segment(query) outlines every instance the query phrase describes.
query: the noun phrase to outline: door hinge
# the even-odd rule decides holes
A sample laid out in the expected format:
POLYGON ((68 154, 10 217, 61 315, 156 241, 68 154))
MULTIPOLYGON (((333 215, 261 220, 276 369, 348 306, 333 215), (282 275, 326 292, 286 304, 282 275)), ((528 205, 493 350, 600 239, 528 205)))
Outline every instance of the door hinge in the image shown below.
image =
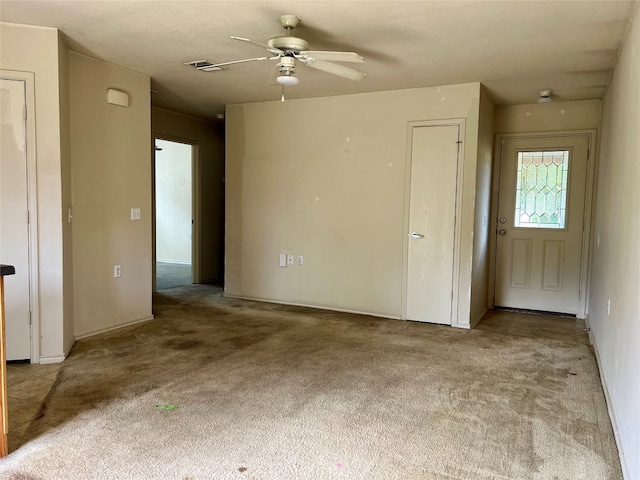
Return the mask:
POLYGON ((30 213, 28 209, 26 212, 26 223, 29 224, 30 222, 30 213))
POLYGON ((28 313, 28 322, 30 326, 32 323, 32 314, 30 310, 28 313))
POLYGON ((26 120, 27 120, 27 111, 28 113, 27 105, 23 105, 23 119, 26 120))
POLYGON ((587 160, 591 159, 590 158, 590 149, 588 149, 587 152, 587 160))

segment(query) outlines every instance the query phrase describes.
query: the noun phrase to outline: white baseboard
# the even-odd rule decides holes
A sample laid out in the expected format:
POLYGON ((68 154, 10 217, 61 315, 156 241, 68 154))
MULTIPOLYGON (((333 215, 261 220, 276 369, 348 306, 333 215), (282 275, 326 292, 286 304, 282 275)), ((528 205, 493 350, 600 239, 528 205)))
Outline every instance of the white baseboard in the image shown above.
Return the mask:
POLYGON ((605 397, 607 407, 613 430, 615 441, 616 443, 624 479, 631 479, 631 477, 627 466, 625 457, 619 433, 618 423, 612 406, 611 398, 602 367, 598 347, 594 337, 587 317, 585 320, 586 325, 588 329, 588 337, 594 351, 599 372, 601 383, 605 397))
MULTIPOLYGON (((470 324, 452 323, 450 326, 453 328, 463 329, 470 330, 474 327, 470 324)), ((447 324, 443 324, 441 325, 448 326, 447 324)))
POLYGON ((144 323, 151 321, 155 318, 153 314, 152 316, 142 318, 133 321, 118 325, 101 329, 96 330, 80 335, 75 336, 75 340, 80 340, 104 333, 110 332, 116 330, 144 323))
POLYGON ((281 301, 249 296, 230 295, 225 292, 222 296, 229 298, 268 303, 284 305, 303 307, 324 310, 347 313, 370 316, 381 318, 385 318, 397 320, 402 320, 401 316, 386 314, 339 308, 330 306, 281 301))
POLYGON ((37 362, 33 362, 31 363, 46 364, 53 364, 62 363, 66 358, 70 352, 75 342, 75 339, 68 348, 62 355, 58 355, 40 356, 37 362))
POLYGON ((52 355, 50 356, 40 356, 39 363, 40 364, 54 364, 61 363, 65 360, 66 356, 67 355, 52 355))

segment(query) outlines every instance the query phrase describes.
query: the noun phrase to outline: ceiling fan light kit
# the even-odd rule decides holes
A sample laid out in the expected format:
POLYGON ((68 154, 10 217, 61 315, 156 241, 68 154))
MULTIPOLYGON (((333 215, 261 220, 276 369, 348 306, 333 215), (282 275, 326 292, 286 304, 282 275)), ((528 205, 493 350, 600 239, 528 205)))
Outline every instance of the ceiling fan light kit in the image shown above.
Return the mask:
POLYGON ((296 77, 292 75, 282 75, 277 77, 277 83, 278 83, 285 86, 293 86, 298 84, 300 80, 296 77))
POLYGON ((299 83, 299 79, 294 76, 295 70, 295 62, 294 58, 290 57, 282 57, 280 62, 277 67, 276 71, 281 74, 276 78, 277 83, 288 86, 296 85, 299 83))
POLYGON ((231 39, 251 44, 265 49, 272 56, 258 57, 213 64, 205 61, 187 62, 186 64, 206 72, 222 70, 224 66, 255 61, 274 60, 279 60, 274 73, 276 84, 290 86, 299 84, 299 80, 295 75, 296 59, 308 67, 355 81, 359 81, 367 77, 367 73, 333 62, 364 63, 364 58, 354 52, 328 51, 309 51, 309 44, 306 40, 291 35, 291 31, 299 25, 300 19, 294 15, 284 15, 280 17, 281 26, 287 31, 287 36, 280 36, 271 38, 265 44, 242 37, 230 36, 231 39))

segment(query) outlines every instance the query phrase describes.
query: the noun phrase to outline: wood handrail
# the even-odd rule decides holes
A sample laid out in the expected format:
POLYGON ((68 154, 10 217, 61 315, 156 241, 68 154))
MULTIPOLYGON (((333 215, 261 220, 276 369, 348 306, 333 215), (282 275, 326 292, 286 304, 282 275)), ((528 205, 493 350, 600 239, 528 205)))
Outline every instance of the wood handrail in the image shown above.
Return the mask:
POLYGON ((2 422, 2 431, 0 435, 0 458, 5 457, 8 453, 8 432, 9 428, 8 421, 8 408, 7 385, 6 352, 6 338, 4 306, 4 276, 15 274, 15 267, 8 265, 0 265, 0 390, 0 414, 2 422))

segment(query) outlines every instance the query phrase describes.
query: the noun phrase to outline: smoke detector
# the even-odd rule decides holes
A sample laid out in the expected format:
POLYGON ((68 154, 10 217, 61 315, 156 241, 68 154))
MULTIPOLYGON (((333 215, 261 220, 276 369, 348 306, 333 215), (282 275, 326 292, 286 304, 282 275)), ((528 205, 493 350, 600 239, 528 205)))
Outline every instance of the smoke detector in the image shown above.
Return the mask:
POLYGON ((547 89, 543 90, 542 89, 539 93, 538 103, 548 103, 552 101, 551 94, 552 96, 552 94, 551 90, 547 89))

